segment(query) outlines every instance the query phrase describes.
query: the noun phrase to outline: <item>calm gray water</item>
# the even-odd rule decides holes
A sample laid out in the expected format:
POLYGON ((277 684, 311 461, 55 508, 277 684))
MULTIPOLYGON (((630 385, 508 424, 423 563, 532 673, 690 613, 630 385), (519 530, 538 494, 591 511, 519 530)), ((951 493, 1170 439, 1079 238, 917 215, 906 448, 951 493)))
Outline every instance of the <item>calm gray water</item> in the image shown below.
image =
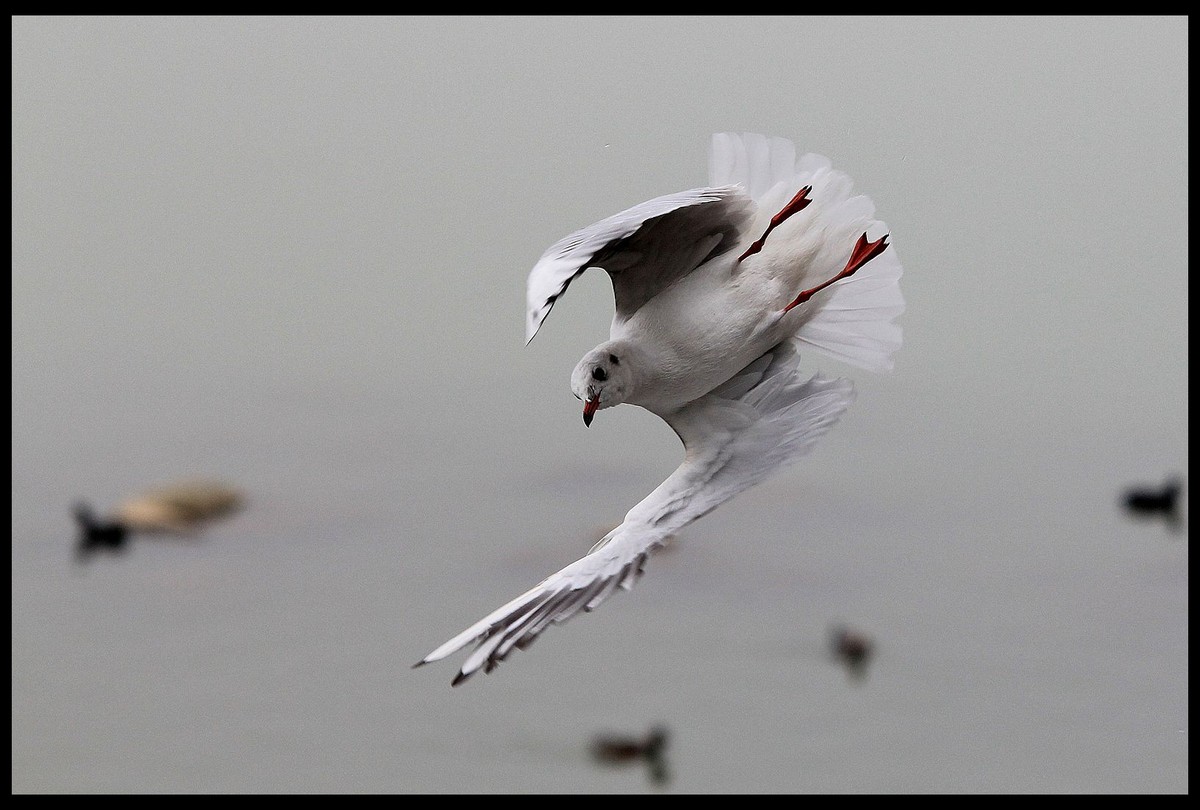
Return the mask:
POLYGON ((1026 19, 583 18, 153 19, 13 18, 12 792, 1188 792, 1188 537, 1119 510, 1122 489, 1188 472, 1188 26, 1186 18, 1026 19), (631 407, 607 411, 586 431, 567 381, 578 356, 605 337, 612 306, 606 278, 581 277, 528 348, 523 347, 524 276, 545 247, 565 233, 644 199, 705 183, 709 133, 729 129, 770 132, 829 156, 874 198, 905 266, 905 343, 891 376, 820 366, 856 378, 860 399, 806 461, 708 515, 651 563, 637 588, 558 628, 490 674, 451 690, 454 661, 410 669, 431 648, 583 552, 679 462, 678 440, 656 417, 631 407), (73 565, 72 501, 108 508, 128 494, 194 474, 220 476, 248 492, 247 509, 191 541, 140 539, 124 555, 73 565), (670 783, 653 787, 642 770, 593 764, 587 742, 599 731, 641 733, 657 722, 670 727, 670 783), (879 649, 864 680, 854 680, 826 654, 827 628, 843 620, 871 634, 879 649))

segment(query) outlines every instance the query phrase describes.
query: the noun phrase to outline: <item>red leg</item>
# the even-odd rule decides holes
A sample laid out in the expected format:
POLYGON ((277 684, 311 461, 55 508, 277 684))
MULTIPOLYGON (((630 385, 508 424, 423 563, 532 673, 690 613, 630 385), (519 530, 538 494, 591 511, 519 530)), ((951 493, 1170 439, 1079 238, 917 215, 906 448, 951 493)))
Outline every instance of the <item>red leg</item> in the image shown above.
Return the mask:
POLYGON ((839 280, 850 276, 869 261, 882 253, 888 245, 886 241, 888 237, 886 234, 875 242, 868 242, 865 231, 858 240, 844 269, 832 278, 813 288, 801 292, 797 298, 786 307, 781 314, 785 314, 794 307, 807 301, 813 295, 839 280))
POLYGON ((806 197, 812 190, 812 186, 805 186, 795 195, 791 201, 772 218, 768 226, 761 237, 752 244, 738 259, 738 263, 761 250, 769 233, 788 218, 808 206, 812 202, 806 197))

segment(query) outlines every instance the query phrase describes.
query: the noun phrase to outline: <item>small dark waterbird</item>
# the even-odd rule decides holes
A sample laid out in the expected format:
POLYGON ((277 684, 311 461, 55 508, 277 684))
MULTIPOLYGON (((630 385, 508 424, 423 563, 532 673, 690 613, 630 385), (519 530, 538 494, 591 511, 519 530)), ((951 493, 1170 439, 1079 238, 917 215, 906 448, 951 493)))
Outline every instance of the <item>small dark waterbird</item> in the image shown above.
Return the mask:
POLYGON ((1170 530, 1177 532, 1183 526, 1179 505, 1183 482, 1179 476, 1172 476, 1160 487, 1138 486, 1127 489, 1123 499, 1124 506, 1129 513, 1139 518, 1152 519, 1161 517, 1170 530))
POLYGON ((85 561, 93 553, 99 551, 120 552, 125 549, 129 534, 127 528, 119 522, 98 519, 90 506, 82 502, 74 504, 73 513, 80 528, 80 534, 76 549, 76 560, 85 561))
POLYGON ((609 734, 597 735, 592 741, 590 748, 593 759, 599 762, 610 765, 622 765, 643 762, 647 765, 649 778, 655 785, 664 785, 670 780, 665 757, 665 751, 668 739, 668 730, 663 726, 654 726, 643 738, 635 738, 621 735, 609 734))
POLYGON ((834 657, 844 665, 851 676, 860 679, 865 677, 867 666, 874 650, 874 643, 868 636, 861 632, 843 625, 836 625, 830 629, 830 648, 834 657))

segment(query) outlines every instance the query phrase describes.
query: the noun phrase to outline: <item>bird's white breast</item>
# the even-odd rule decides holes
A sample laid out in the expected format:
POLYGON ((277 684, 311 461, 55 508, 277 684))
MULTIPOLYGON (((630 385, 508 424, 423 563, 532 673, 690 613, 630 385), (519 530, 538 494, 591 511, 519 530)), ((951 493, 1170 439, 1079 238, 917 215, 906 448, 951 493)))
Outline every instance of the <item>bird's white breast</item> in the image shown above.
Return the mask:
POLYGON ((614 321, 611 338, 630 340, 646 353, 639 361, 637 390, 629 401, 659 414, 669 413, 716 388, 785 337, 780 328, 775 303, 780 296, 781 284, 753 273, 731 272, 734 257, 728 254, 708 263, 649 301, 627 321, 614 321))

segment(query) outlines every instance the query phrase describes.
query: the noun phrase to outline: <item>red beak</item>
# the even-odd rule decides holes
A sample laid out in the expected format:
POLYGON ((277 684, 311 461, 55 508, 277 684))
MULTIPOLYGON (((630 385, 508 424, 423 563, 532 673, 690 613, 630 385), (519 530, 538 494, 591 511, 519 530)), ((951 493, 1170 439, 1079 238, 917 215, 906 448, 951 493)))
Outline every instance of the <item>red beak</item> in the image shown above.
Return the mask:
POLYGON ((590 426, 599 404, 599 396, 586 400, 583 413, 583 419, 586 426, 590 426))

